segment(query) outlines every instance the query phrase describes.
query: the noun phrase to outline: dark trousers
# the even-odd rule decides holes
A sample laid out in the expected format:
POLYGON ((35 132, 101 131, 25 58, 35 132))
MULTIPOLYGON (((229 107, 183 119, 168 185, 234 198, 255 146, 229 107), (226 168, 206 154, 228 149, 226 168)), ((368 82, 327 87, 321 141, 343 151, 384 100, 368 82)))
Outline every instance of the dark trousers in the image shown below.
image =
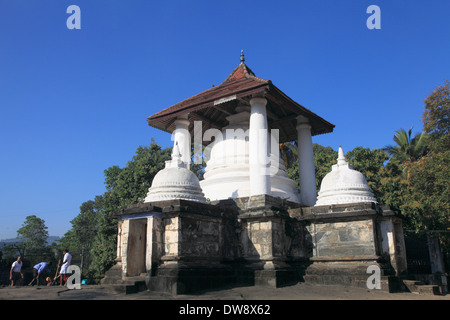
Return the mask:
POLYGON ((38 274, 38 270, 37 269, 33 269, 33 278, 34 278, 38 277, 39 283, 40 284, 44 284, 44 279, 45 279, 44 275, 45 271, 41 272, 41 274, 38 274))

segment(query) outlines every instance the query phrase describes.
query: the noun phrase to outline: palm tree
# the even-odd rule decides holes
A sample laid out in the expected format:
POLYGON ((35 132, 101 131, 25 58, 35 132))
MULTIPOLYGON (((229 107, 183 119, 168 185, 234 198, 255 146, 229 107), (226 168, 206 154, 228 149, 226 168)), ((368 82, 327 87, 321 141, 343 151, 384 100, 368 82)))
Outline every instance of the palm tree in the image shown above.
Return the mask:
POLYGON ((409 162, 413 162, 419 159, 426 154, 427 150, 428 139, 428 135, 424 132, 417 134, 412 138, 412 131, 413 127, 411 127, 407 133, 404 129, 397 130, 395 134, 393 139, 396 145, 392 146, 393 145, 387 146, 382 149, 390 156, 391 160, 401 163, 409 162))

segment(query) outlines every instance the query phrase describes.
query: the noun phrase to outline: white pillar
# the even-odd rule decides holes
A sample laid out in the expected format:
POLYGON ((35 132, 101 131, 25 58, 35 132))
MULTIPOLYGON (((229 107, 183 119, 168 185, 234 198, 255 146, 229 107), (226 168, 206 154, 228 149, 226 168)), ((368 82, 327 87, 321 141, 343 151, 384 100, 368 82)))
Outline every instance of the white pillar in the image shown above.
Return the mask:
POLYGON ((187 120, 187 116, 182 116, 175 120, 175 129, 173 133, 174 147, 178 142, 178 146, 181 154, 181 160, 186 163, 188 168, 190 164, 191 160, 191 139, 190 134, 188 129, 189 125, 189 120, 187 120))
POLYGON ((270 178, 269 171, 270 165, 267 114, 266 109, 267 100, 265 98, 255 97, 250 100, 251 109, 249 127, 249 147, 250 179, 250 196, 265 194, 270 194, 270 178))
POLYGON ((121 261, 122 257, 121 244, 122 246, 122 236, 123 220, 119 220, 118 223, 118 231, 117 242, 116 257, 116 261, 121 261))
POLYGON ((127 275, 128 269, 128 242, 129 238, 130 220, 128 219, 124 219, 122 224, 121 233, 121 259, 122 271, 122 275, 127 275))
POLYGON ((307 118, 303 116, 298 116, 297 119, 298 147, 299 176, 301 203, 308 206, 314 206, 317 198, 316 187, 315 171, 313 149, 312 145, 311 126, 307 118))
POLYGON ((396 270, 398 269, 397 265, 396 256, 396 250, 394 236, 394 227, 392 219, 386 219, 380 221, 379 227, 381 236, 381 247, 383 254, 390 257, 390 261, 392 266, 396 270))

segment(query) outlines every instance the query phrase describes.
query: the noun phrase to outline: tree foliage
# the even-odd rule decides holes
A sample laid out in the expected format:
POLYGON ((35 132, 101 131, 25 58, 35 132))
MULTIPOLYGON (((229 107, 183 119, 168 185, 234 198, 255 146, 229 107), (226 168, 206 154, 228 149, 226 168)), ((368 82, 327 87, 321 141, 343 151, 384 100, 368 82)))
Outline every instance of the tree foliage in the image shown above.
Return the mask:
MULTIPOLYGON (((338 152, 334 150, 330 147, 325 147, 319 144, 313 143, 314 162, 315 166, 316 186, 317 191, 319 191, 321 182, 324 177, 327 173, 331 171, 332 165, 336 163, 338 152)), ((286 167, 286 171, 290 179, 296 181, 298 187, 299 185, 298 153, 296 143, 285 143, 280 146, 280 156, 283 160, 286 167)))
POLYGON ((429 134, 434 137, 437 136, 441 137, 448 135, 449 131, 450 123, 449 115, 450 111, 450 81, 446 80, 444 85, 438 87, 429 95, 425 101, 425 109, 423 113, 422 120, 424 125, 423 130, 429 134))
POLYGON ((450 157, 449 119, 450 107, 450 82, 446 81, 444 85, 436 88, 428 97, 425 101, 425 108, 422 119, 424 124, 424 131, 429 135, 428 154, 417 161, 405 164, 406 176, 406 199, 401 207, 402 211, 408 216, 410 224, 414 230, 419 231, 428 230, 440 230, 439 236, 445 249, 450 250, 450 239, 448 231, 450 231, 450 169, 448 164, 450 157))
POLYGON ((357 147, 347 153, 346 156, 347 161, 352 165, 354 169, 362 173, 365 177, 376 198, 378 199, 382 197, 381 188, 381 183, 382 171, 385 162, 388 158, 384 151, 380 149, 376 149, 370 150, 369 148, 357 147))
POLYGON ((24 269, 28 270, 28 268, 36 263, 43 261, 52 262, 55 260, 55 249, 53 245, 47 246, 48 238, 48 230, 44 220, 35 215, 31 215, 26 217, 25 221, 17 231, 17 236, 20 241, 4 246, 2 249, 5 258, 15 260, 19 254, 24 262, 24 269))
POLYGON ((393 140, 397 144, 393 146, 391 145, 384 148, 385 152, 390 156, 392 161, 396 161, 399 163, 411 162, 415 161, 419 159, 426 154, 427 150, 428 142, 428 135, 424 132, 419 133, 412 137, 412 132, 413 126, 407 132, 403 129, 397 130, 395 134, 393 140))
POLYGON ((143 201, 156 173, 165 167, 165 160, 170 160, 171 148, 162 149, 159 145, 152 141, 151 145, 147 147, 141 146, 137 148, 136 152, 131 161, 127 162, 126 166, 122 168, 117 166, 113 166, 105 170, 105 182, 106 190, 103 195, 96 196, 94 200, 85 202, 80 209, 80 214, 83 218, 75 218, 72 222, 75 235, 80 244, 86 244, 89 238, 90 245, 85 248, 89 250, 89 267, 88 276, 91 280, 96 281, 100 280, 108 269, 113 266, 116 255, 117 227, 117 221, 114 217, 114 213, 124 206, 136 203, 143 201), (82 231, 83 227, 87 223, 96 223, 87 230, 82 231))
POLYGON ((414 229, 419 230, 450 230, 450 207, 449 203, 450 195, 450 168, 447 163, 450 158, 450 149, 444 151, 435 153, 429 156, 424 157, 418 161, 407 166, 407 176, 408 198, 402 207, 403 211, 411 217, 414 229))
POLYGON ((48 229, 43 219, 39 218, 35 215, 30 215, 32 216, 27 216, 25 221, 21 228, 17 230, 18 239, 19 238, 23 240, 18 246, 19 251, 24 258, 27 255, 36 255, 42 252, 45 248, 47 243, 48 235, 48 229))

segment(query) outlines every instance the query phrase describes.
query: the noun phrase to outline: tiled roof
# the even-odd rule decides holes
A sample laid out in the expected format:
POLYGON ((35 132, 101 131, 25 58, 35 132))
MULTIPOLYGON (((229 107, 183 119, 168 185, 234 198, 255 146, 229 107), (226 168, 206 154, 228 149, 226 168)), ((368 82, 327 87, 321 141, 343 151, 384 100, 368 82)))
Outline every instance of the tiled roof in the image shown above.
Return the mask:
MULTIPOLYGON (((267 108, 268 112, 269 127, 280 129, 280 142, 292 141, 296 139, 295 116, 302 115, 307 116, 312 124, 312 135, 332 132, 335 126, 294 101, 273 85, 271 81, 258 78, 245 63, 241 62, 226 79, 219 85, 202 92, 154 114, 147 119, 149 125, 167 132, 173 132, 175 117, 188 113, 190 120, 201 120, 208 125, 202 129, 206 130, 208 126, 220 129, 227 125, 226 116, 235 113, 234 109, 240 101, 248 101, 253 95, 265 96, 268 100, 267 108)), ((192 122, 189 130, 194 128, 192 122)))

